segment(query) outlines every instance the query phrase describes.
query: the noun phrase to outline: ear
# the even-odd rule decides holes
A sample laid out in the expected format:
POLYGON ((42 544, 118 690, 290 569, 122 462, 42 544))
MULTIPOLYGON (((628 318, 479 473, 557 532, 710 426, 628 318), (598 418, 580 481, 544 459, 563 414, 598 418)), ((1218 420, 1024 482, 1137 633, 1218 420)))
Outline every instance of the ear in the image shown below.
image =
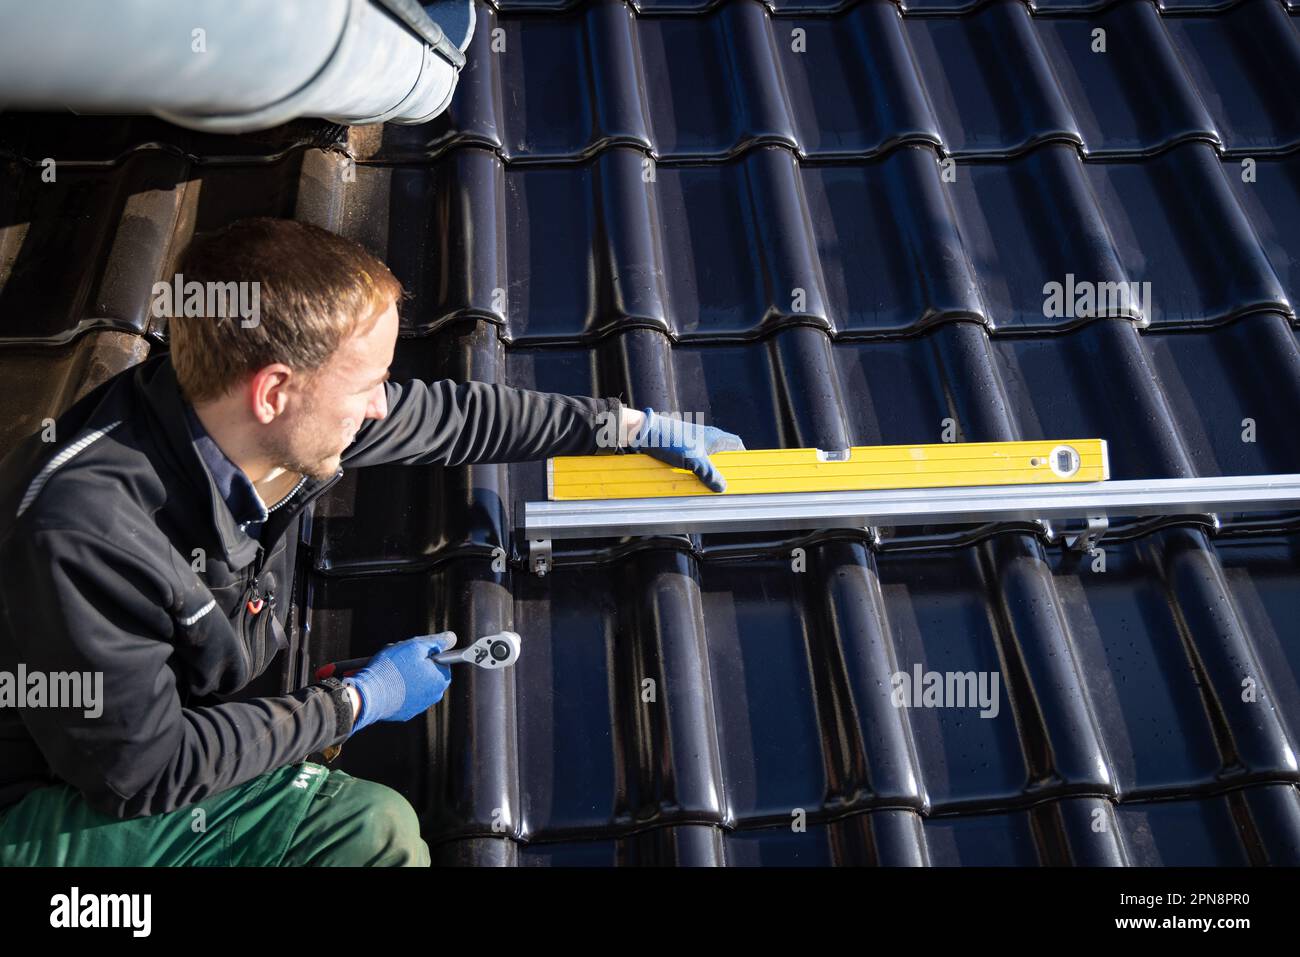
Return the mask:
POLYGON ((270 424, 275 418, 284 413, 288 403, 288 386, 294 375, 289 367, 281 363, 274 363, 257 371, 250 380, 248 388, 248 396, 252 414, 261 424, 270 424))

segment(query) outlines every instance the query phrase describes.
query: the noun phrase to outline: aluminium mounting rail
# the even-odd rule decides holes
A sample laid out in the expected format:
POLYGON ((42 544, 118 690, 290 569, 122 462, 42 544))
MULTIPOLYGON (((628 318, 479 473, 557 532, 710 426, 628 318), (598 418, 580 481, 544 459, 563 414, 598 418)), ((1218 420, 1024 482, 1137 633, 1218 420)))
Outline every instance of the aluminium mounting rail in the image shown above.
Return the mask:
POLYGON ((672 534, 959 524, 1014 520, 1063 519, 1088 520, 1089 533, 1081 539, 1087 548, 1105 531, 1109 517, 1169 516, 1300 509, 1300 474, 1281 474, 1025 485, 895 489, 855 491, 729 495, 708 494, 682 497, 526 502, 522 532, 530 544, 530 567, 543 575, 550 567, 550 544, 552 539, 585 539, 672 534))

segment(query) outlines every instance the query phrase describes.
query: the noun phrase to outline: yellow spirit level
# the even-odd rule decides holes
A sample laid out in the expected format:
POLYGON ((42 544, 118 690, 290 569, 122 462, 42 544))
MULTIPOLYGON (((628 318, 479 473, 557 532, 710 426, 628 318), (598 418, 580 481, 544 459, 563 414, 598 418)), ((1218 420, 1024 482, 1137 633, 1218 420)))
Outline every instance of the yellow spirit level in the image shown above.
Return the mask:
MULTIPOLYGON (((845 453, 824 453, 816 449, 785 449, 718 452, 709 457, 727 481, 726 495, 907 489, 1106 481, 1110 477, 1106 442, 1102 439, 1079 439, 853 447, 845 453)), ((548 500, 597 500, 712 495, 689 471, 670 466, 644 454, 564 456, 548 460, 548 500)))

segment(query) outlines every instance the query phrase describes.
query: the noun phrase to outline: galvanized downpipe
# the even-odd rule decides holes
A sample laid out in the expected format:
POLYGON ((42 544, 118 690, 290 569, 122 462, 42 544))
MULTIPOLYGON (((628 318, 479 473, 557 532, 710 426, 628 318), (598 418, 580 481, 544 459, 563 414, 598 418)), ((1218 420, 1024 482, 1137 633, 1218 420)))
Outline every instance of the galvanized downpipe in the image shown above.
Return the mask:
POLYGON ((447 0, 423 6, 412 0, 9 0, 0 0, 0 107, 59 108, 95 113, 151 113, 182 126, 208 131, 241 132, 264 129, 303 115, 348 124, 425 122, 445 110, 450 103, 474 25, 473 0, 447 0), (425 10, 448 25, 446 32, 425 10))

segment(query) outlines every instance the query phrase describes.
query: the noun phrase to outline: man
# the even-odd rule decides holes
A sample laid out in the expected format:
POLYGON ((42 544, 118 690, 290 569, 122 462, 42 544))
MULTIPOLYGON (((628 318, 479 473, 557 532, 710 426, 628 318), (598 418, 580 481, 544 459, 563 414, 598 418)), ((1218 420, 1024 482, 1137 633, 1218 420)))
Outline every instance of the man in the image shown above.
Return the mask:
POLYGON ((456 642, 452 633, 419 636, 385 646, 352 679, 307 684, 305 655, 287 623, 300 515, 348 469, 389 463, 450 465, 531 460, 557 454, 636 449, 692 471, 714 492, 724 487, 707 454, 743 446, 737 437, 713 428, 662 429, 667 417, 626 408, 616 399, 579 398, 478 383, 387 381, 397 336, 401 286, 385 266, 357 244, 292 220, 253 219, 236 223, 190 248, 183 266, 184 289, 239 291, 238 301, 257 303, 256 315, 200 317, 176 301, 169 325, 170 349, 94 389, 56 420, 54 440, 34 435, 0 461, 0 676, 10 675, 8 701, 0 683, 0 864, 428 864, 413 808, 396 792, 306 759, 321 752, 328 761, 347 737, 374 721, 408 720, 441 700, 450 671, 430 658, 456 642), (287 663, 278 694, 240 695, 280 652, 287 663), (54 689, 80 691, 76 701, 60 700, 54 689))

